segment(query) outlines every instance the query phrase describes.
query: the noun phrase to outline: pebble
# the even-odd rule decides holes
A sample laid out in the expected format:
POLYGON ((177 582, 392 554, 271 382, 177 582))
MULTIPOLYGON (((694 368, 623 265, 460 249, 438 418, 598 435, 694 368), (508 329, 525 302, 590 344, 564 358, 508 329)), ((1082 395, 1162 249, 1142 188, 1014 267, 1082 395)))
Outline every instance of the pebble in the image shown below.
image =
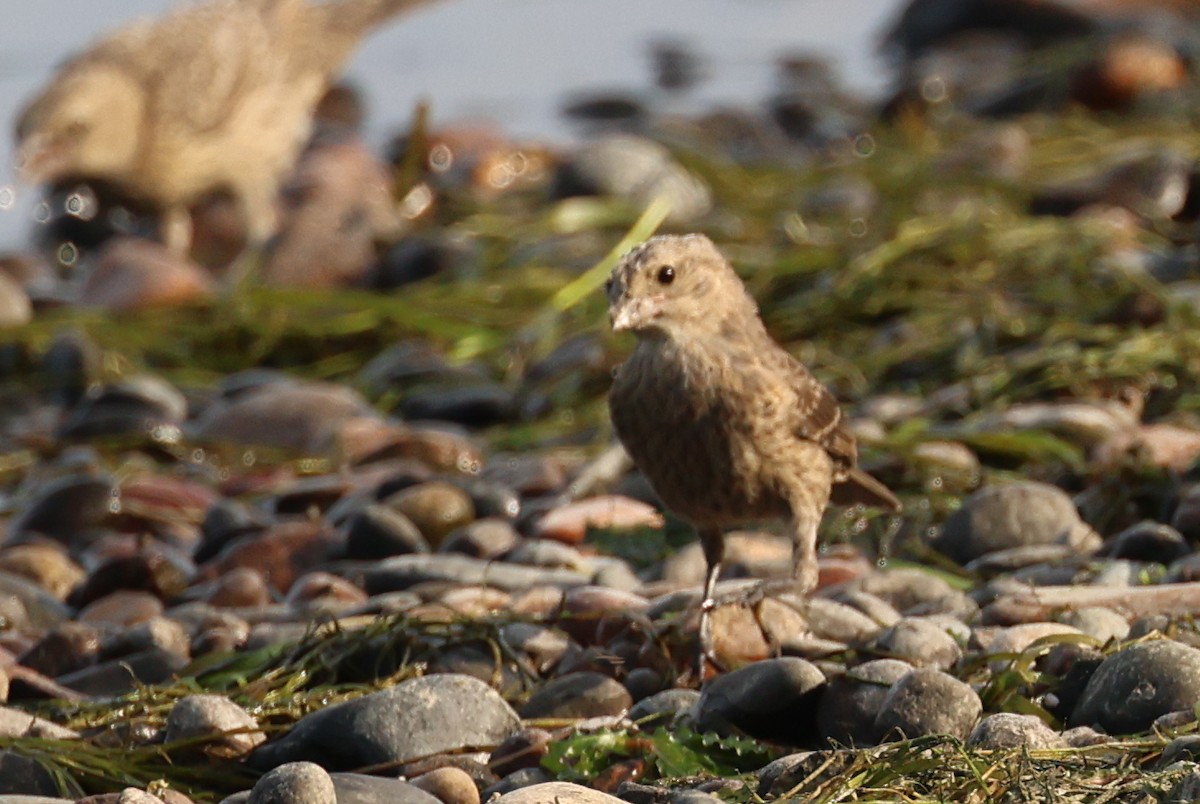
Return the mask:
POLYGON ((982 711, 982 704, 976 692, 967 684, 942 671, 932 668, 918 668, 907 673, 891 686, 881 704, 874 722, 875 731, 884 739, 911 738, 934 734, 944 734, 966 739, 976 725, 982 711))
POLYGON ((961 508, 949 517, 934 542, 934 547, 962 565, 991 552, 1025 545, 1065 544, 1080 552, 1087 552, 1099 546, 1100 540, 1097 534, 1081 520, 1071 500, 1061 489, 1030 480, 986 487, 966 498, 961 508))
POLYGON ((443 767, 426 773, 411 780, 412 785, 433 795, 444 804, 479 804, 480 800, 479 792, 470 776, 463 770, 452 767, 443 767))
POLYGON ((131 237, 118 237, 108 242, 97 254, 94 263, 78 291, 76 302, 79 306, 97 308, 114 312, 131 312, 200 302, 213 297, 215 286, 210 276, 198 266, 171 253, 166 247, 150 241, 131 237))
POLYGON ((398 512, 412 522, 430 546, 437 549, 448 534, 472 521, 475 517, 474 506, 468 494, 455 485, 441 481, 431 481, 406 488, 383 500, 382 504, 398 512))
POLYGON ((516 789, 490 800, 491 804, 545 804, 550 801, 559 804, 620 804, 622 799, 579 785, 567 782, 545 782, 516 789))
POLYGON ((249 795, 249 804, 294 804, 299 801, 308 804, 337 804, 338 798, 330 774, 319 765, 306 761, 299 761, 280 765, 264 774, 255 784, 249 795))
POLYGON ((1147 730, 1158 717, 1173 711, 1190 708, 1200 699, 1200 650, 1166 639, 1158 639, 1133 644, 1107 657, 1092 674, 1082 695, 1069 720, 1071 726, 1092 726, 1114 735, 1133 734, 1147 730))
POLYGON ((963 657, 962 650, 953 637, 935 623, 928 620, 917 618, 904 618, 875 635, 864 647, 868 652, 885 657, 903 660, 914 666, 933 667, 945 670, 950 668, 963 657))
POLYGON ((575 672, 554 678, 542 685, 520 709, 519 714, 524 719, 579 719, 624 714, 632 706, 632 699, 625 687, 613 679, 596 672, 575 672))
POLYGON ((698 728, 727 734, 738 731, 763 739, 800 745, 811 739, 818 701, 825 687, 825 676, 810 662, 792 656, 756 662, 715 678, 705 686, 696 705, 695 717, 698 728))
POLYGON ((681 166, 664 146, 645 138, 631 135, 619 134, 601 138, 583 146, 564 164, 556 178, 556 195, 560 197, 595 194, 616 196, 630 202, 638 209, 643 209, 657 197, 663 196, 670 205, 669 219, 678 225, 692 222, 709 211, 712 205, 711 192, 704 182, 681 166))
POLYGON ((869 746, 878 744, 880 736, 874 724, 892 685, 912 670, 914 666, 904 661, 884 658, 868 661, 848 669, 845 674, 832 678, 818 705, 817 716, 817 728, 822 739, 838 746, 869 746))
POLYGON ((1018 748, 1033 750, 1053 749, 1067 747, 1064 738, 1035 716, 1001 712, 984 717, 971 732, 967 740, 968 745, 988 750, 1018 748))
POLYGON ((224 696, 209 694, 196 694, 179 699, 172 707, 167 717, 164 739, 167 743, 208 738, 202 746, 205 754, 224 758, 242 757, 267 740, 255 721, 243 708, 224 696))
POLYGON ((261 746, 249 757, 252 765, 266 770, 288 762, 319 758, 329 770, 354 769, 378 764, 403 762, 441 752, 496 745, 519 728, 518 716, 497 693, 480 680, 465 675, 439 674, 405 681, 393 687, 321 709, 301 718, 287 734, 261 746))

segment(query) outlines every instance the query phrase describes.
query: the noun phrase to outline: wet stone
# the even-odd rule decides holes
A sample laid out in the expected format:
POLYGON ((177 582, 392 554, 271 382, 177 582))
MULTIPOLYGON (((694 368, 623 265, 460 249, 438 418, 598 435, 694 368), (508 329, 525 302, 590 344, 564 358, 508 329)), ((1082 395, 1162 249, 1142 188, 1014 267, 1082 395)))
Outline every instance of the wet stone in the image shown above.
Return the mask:
POLYGON ((59 429, 59 437, 68 439, 135 434, 154 436, 161 428, 177 428, 187 416, 187 402, 182 393, 160 378, 144 375, 126 379, 100 388, 87 394, 75 407, 59 429))
POLYGON ((69 544, 73 539, 94 529, 109 516, 114 498, 114 487, 110 479, 85 474, 67 476, 45 483, 18 513, 7 529, 10 541, 16 534, 29 533, 44 534, 69 544))
POLYGON ((1181 533, 1169 525, 1151 521, 1144 521, 1129 527, 1107 540, 1099 552, 1103 556, 1128 560, 1154 562, 1168 564, 1189 554, 1191 550, 1181 533))

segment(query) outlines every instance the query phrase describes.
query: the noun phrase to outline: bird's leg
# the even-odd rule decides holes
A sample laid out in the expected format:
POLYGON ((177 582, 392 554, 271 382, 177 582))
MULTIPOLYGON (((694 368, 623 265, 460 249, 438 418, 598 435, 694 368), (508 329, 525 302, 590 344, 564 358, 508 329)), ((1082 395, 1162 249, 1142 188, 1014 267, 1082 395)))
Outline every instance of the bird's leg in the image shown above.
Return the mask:
MULTIPOLYGON (((816 548, 820 518, 825 506, 806 503, 793 506, 793 514, 787 525, 792 542, 792 580, 789 585, 798 595, 806 595, 817 587, 818 579, 818 566, 816 548)), ((758 586, 758 592, 751 605, 755 620, 772 653, 777 655, 782 651, 773 631, 763 623, 761 607, 769 592, 778 588, 778 584, 763 580, 758 586)))
POLYGON ((174 204, 163 210, 160 222, 160 236, 164 245, 176 256, 187 256, 192 245, 193 231, 192 219, 189 211, 185 206, 174 204))
POLYGON ((806 595, 817 587, 818 579, 818 565, 816 547, 820 517, 819 513, 815 516, 806 511, 804 513, 794 512, 789 525, 789 530, 792 541, 792 574, 796 591, 802 595, 806 595))
POLYGON ((698 529, 698 534, 706 560, 707 569, 699 623, 699 650, 697 660, 698 679, 702 682, 704 677, 704 665, 706 660, 719 670, 725 669, 713 650, 711 614, 716 605, 714 597, 716 585, 724 553, 724 537, 719 528, 706 527, 698 529))

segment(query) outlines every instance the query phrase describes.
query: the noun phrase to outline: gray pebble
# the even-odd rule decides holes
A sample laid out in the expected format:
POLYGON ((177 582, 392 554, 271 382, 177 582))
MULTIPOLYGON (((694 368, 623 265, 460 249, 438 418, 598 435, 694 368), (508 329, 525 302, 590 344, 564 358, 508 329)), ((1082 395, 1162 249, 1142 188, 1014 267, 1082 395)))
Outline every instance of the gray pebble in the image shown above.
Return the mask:
POLYGON ((221 739, 208 744, 204 747, 211 753, 226 757, 234 757, 246 754, 265 741, 266 737, 252 716, 237 704, 224 696, 212 694, 200 694, 183 697, 173 705, 167 717, 164 738, 167 743, 171 742, 224 735, 221 739))
POLYGON ((1111 734, 1131 734, 1147 730, 1159 716, 1173 711, 1192 707, 1200 698, 1200 650, 1165 638, 1131 645, 1107 657, 1091 677, 1069 721, 1071 725, 1094 725, 1111 734))
POLYGON ((1086 552, 1099 546, 1099 536, 1082 521, 1070 497, 1059 488, 1045 483, 1027 481, 985 487, 966 498, 961 508, 947 519, 933 546, 960 564, 964 564, 993 551, 1031 544, 1064 544, 1086 552))
POLYGON ((587 718, 625 713, 632 704, 632 699, 625 687, 613 679, 598 672, 584 671, 566 674, 550 680, 539 688, 520 710, 521 717, 526 719, 547 718, 587 718))
POLYGON ((948 669, 962 658, 962 651, 955 639, 935 623, 924 619, 906 617, 892 626, 883 630, 864 647, 871 652, 885 657, 903 660, 914 666, 926 666, 948 669))
POLYGON ((402 762, 446 751, 496 745, 519 727, 519 718, 497 692, 477 679, 464 675, 442 674, 408 680, 390 688, 319 710, 302 718, 285 736, 256 750, 249 761, 257 768, 271 768, 287 762, 318 759, 330 769, 353 769, 376 764, 402 762))
POLYGON ((920 668, 910 672, 893 684, 882 704, 875 721, 876 730, 885 739, 908 738, 936 734, 952 735, 961 739, 966 738, 975 725, 982 711, 982 705, 978 696, 970 686, 943 672, 932 668, 920 668))
POLYGON ((330 774, 322 767, 312 762, 291 762, 279 766, 269 771, 258 780, 250 792, 249 804, 300 804, 337 804, 338 800, 330 774))
POLYGON ((1033 750, 1065 747, 1066 743, 1062 736, 1035 716, 1012 713, 997 713, 985 717, 972 731, 967 741, 969 745, 985 749, 1026 748, 1033 750))

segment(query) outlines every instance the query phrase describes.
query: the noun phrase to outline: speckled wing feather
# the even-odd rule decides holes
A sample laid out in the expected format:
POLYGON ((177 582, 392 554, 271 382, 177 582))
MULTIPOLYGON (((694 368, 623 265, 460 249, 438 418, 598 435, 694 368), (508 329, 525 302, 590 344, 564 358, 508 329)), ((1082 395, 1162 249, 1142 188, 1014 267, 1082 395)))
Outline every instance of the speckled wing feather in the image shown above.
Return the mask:
POLYGON ((778 348, 772 352, 779 356, 780 366, 776 369, 784 376, 788 377, 795 396, 795 404, 792 410, 792 431, 800 437, 817 443, 824 447, 832 459, 837 470, 830 500, 839 506, 860 504, 900 511, 901 503, 884 485, 857 467, 857 449, 855 436, 843 425, 841 409, 835 397, 801 364, 778 348))

